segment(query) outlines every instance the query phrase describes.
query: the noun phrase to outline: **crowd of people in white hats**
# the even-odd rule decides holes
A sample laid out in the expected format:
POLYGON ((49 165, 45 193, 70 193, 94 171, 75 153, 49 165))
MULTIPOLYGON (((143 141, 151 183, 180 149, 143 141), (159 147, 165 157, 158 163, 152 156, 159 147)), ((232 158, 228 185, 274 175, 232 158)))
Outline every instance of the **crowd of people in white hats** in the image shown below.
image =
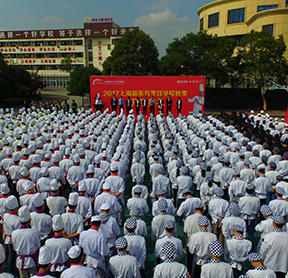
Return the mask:
POLYGON ((0 182, 1 186, 0 213, 2 220, 1 233, 3 242, 0 246, 0 277, 59 277, 63 278, 84 277, 148 277, 145 268, 147 249, 153 249, 155 257, 154 277, 199 277, 203 278, 224 277, 288 277, 288 237, 286 224, 288 211, 288 131, 284 123, 275 123, 264 113, 246 115, 237 113, 204 116, 191 114, 175 118, 171 113, 166 117, 161 113, 155 117, 152 113, 147 122, 141 113, 135 118, 132 110, 128 116, 107 111, 94 113, 90 110, 78 109, 77 113, 35 108, 21 109, 17 115, 13 110, 0 110, 0 182), (152 213, 151 232, 152 246, 147 246, 146 240, 150 232, 147 213, 152 213), (177 226, 186 236, 185 242, 177 237, 177 226), (178 262, 184 251, 187 255, 185 264, 178 262), (133 186, 128 193, 127 182, 131 175, 133 186), (247 261, 251 262, 252 268, 247 271, 247 261), (125 220, 125 209, 129 210, 129 216, 125 220), (257 243, 256 232, 261 236, 257 243))

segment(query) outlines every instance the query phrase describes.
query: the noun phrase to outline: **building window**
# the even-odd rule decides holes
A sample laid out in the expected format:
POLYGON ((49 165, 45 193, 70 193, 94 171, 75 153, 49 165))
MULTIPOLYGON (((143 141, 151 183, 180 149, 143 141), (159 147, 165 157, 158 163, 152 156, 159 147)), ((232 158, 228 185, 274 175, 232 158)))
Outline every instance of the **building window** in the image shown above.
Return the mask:
POLYGON ((107 44, 107 50, 111 50, 111 44, 107 44))
POLYGON ((212 14, 208 16, 208 28, 214 27, 219 25, 219 13, 214 13, 216 14, 212 14))
POLYGON ((88 52, 88 61, 91 62, 93 61, 93 56, 92 52, 88 52))
POLYGON ((243 22, 244 22, 245 14, 245 8, 240 8, 242 9, 237 9, 228 11, 228 24, 243 22))
POLYGON ((278 5, 266 5, 264 6, 258 6, 257 8, 257 12, 265 10, 273 9, 277 9, 278 7, 278 5))
POLYGON ((262 26, 262 31, 266 31, 269 35, 273 36, 273 34, 274 24, 269 24, 271 25, 266 25, 262 26))
POLYGON ((88 41, 88 49, 92 49, 92 40, 90 38, 88 41))
POLYGON ((202 31, 203 29, 203 19, 204 18, 200 19, 199 26, 199 30, 202 31))
POLYGON ((111 44, 114 45, 116 40, 117 39, 112 39, 111 44))

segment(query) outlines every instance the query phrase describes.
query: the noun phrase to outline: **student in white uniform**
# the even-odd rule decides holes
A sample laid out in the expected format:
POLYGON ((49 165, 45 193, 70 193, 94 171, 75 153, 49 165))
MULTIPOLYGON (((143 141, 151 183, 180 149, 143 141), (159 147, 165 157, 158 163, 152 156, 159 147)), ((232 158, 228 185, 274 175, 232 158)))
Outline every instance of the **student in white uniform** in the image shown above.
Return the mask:
POLYGON ((109 253, 109 247, 108 242, 106 236, 99 232, 100 227, 102 218, 98 215, 91 217, 91 227, 88 231, 83 231, 80 235, 79 244, 83 249, 86 256, 87 266, 89 267, 93 267, 101 277, 106 277, 106 273, 105 258, 109 253))
POLYGON ((208 211, 212 219, 212 223, 213 231, 217 236, 220 242, 224 242, 224 239, 222 231, 219 227, 219 225, 224 217, 228 208, 229 204, 226 200, 222 198, 224 196, 224 192, 222 188, 218 186, 215 190, 215 195, 217 197, 213 199, 209 202, 208 211))
POLYGON ((65 209, 68 205, 66 198, 62 196, 59 196, 59 186, 56 179, 52 179, 50 183, 50 187, 52 191, 52 196, 47 197, 46 200, 47 205, 49 209, 50 215, 63 214, 65 211, 65 209))
POLYGON ((52 252, 51 264, 50 269, 50 274, 54 276, 55 277, 60 277, 61 273, 70 266, 69 258, 67 253, 70 248, 72 247, 72 242, 68 239, 63 237, 64 227, 62 219, 60 214, 58 214, 53 216, 52 221, 52 226, 54 234, 53 238, 52 238, 46 240, 45 245, 50 247, 52 252))
POLYGON ((92 216, 92 204, 90 200, 86 194, 87 188, 86 183, 85 181, 81 181, 79 182, 78 191, 79 196, 78 198, 78 202, 76 210, 76 213, 80 214, 83 218, 83 223, 85 229, 89 228, 89 222, 92 216))
POLYGON ((30 213, 31 219, 31 228, 37 230, 39 233, 41 241, 41 242, 42 247, 45 243, 46 239, 48 239, 51 233, 52 227, 52 217, 49 215, 44 213, 45 208, 45 204, 42 196, 40 193, 36 193, 33 197, 33 202, 36 209, 35 212, 30 213))
MULTIPOLYGON (((147 231, 147 227, 146 222, 139 218, 140 210, 138 207, 133 207, 131 211, 130 212, 130 216, 136 219, 137 223, 137 227, 135 231, 135 234, 138 235, 145 237, 146 237, 148 233, 147 231)), ((124 234, 125 236, 128 232, 124 225, 124 234)))
POLYGON ((282 228, 285 224, 285 219, 280 216, 273 216, 273 226, 275 231, 265 235, 264 240, 261 245, 260 254, 264 260, 264 265, 268 268, 272 270, 276 273, 277 277, 285 277, 288 270, 288 233, 284 232, 282 228))
POLYGON ((275 272, 270 269, 268 269, 264 266, 263 261, 264 261, 262 257, 257 253, 250 253, 248 257, 249 260, 254 269, 251 269, 246 272, 246 276, 250 278, 263 278, 261 277, 270 278, 277 278, 275 272))
POLYGON ((221 262, 220 258, 223 254, 224 253, 222 244, 217 240, 212 242, 211 243, 209 248, 212 258, 210 262, 203 265, 202 267, 201 274, 201 278, 234 278, 233 272, 231 267, 228 263, 221 262))
POLYGON ((101 205, 101 209, 102 213, 100 215, 101 219, 101 225, 99 229, 99 232, 106 236, 107 239, 110 252, 109 254, 109 258, 117 254, 115 247, 115 243, 116 239, 120 234, 120 229, 118 224, 116 218, 110 216, 110 211, 111 207, 109 203, 104 203, 101 205))
POLYGON ((207 228, 209 225, 209 221, 207 217, 205 216, 200 216, 197 221, 200 229, 200 232, 193 234, 189 239, 187 246, 191 255, 196 255, 196 264, 194 267, 192 264, 192 268, 188 270, 191 275, 196 278, 199 278, 201 273, 201 269, 202 265, 209 261, 211 257, 209 250, 210 243, 216 240, 218 240, 217 239, 216 235, 211 233, 212 232, 208 232, 207 228))
POLYGON ((162 247, 165 242, 169 241, 173 243, 175 245, 176 249, 175 257, 173 258, 176 262, 181 255, 182 255, 183 251, 182 242, 180 239, 173 236, 173 232, 175 228, 175 223, 171 221, 165 221, 163 225, 166 232, 166 235, 163 237, 157 240, 155 244, 155 251, 154 249, 155 258, 158 263, 163 262, 165 258, 163 253, 162 252, 162 247))
POLYGON ((146 253, 146 242, 144 237, 135 234, 135 230, 137 227, 137 222, 135 218, 128 218, 125 223, 125 229, 126 227, 128 233, 125 237, 128 243, 128 248, 127 250, 129 253, 137 258, 137 264, 140 271, 141 273, 145 267, 146 253))
POLYGON ((142 193, 142 188, 141 186, 137 186, 134 191, 135 195, 135 197, 133 197, 127 200, 127 207, 130 212, 134 206, 138 207, 140 209, 140 213, 139 217, 144 220, 145 220, 145 214, 147 214, 149 210, 149 208, 146 200, 140 197, 142 193))
POLYGON ((137 265, 137 261, 136 257, 129 255, 127 251, 128 243, 125 237, 121 237, 117 239, 115 243, 118 254, 110 258, 109 263, 110 268, 112 273, 115 277, 124 278, 128 277, 131 278, 139 278, 141 277, 139 269, 137 265))
POLYGON ((83 250, 80 246, 76 245, 69 249, 68 254, 71 263, 71 267, 67 269, 61 274, 61 278, 80 278, 78 277, 85 278, 101 278, 101 276, 92 268, 83 266, 84 258, 84 254, 83 250))
POLYGON ((11 274, 4 271, 4 269, 3 269, 5 264, 6 258, 6 256, 4 248, 2 244, 0 244, 0 278, 14 278, 14 275, 11 274))
POLYGON ((48 275, 48 270, 50 269, 50 265, 52 257, 52 252, 50 247, 48 246, 42 246, 39 251, 38 264, 38 273, 37 271, 36 275, 32 276, 32 278, 36 278, 40 277, 45 278, 52 278, 55 276, 52 276, 48 275))
MULTIPOLYGON (((168 208, 167 202, 165 198, 161 198, 158 202, 157 205, 158 209, 160 212, 157 216, 153 217, 151 225, 151 238, 153 242, 156 242, 157 239, 165 235, 165 231, 163 225, 164 222, 170 220, 176 223, 175 217, 166 213, 166 212, 168 208)), ((176 228, 174 229, 173 235, 177 237, 177 232, 176 228)))
POLYGON ((15 261, 16 259, 16 252, 13 247, 12 240, 12 236, 11 236, 13 231, 19 229, 21 225, 19 221, 18 212, 19 208, 19 204, 16 197, 13 194, 6 199, 7 205, 9 209, 9 213, 5 213, 3 217, 4 225, 4 233, 5 237, 4 242, 8 247, 9 254, 8 259, 8 266, 9 272, 13 274, 14 275, 16 275, 15 261))
POLYGON ((233 269, 234 277, 238 277, 239 275, 244 274, 244 270, 245 266, 244 264, 248 257, 248 253, 249 253, 252 247, 252 243, 248 240, 244 239, 243 232, 244 234, 244 230, 243 226, 238 225, 234 225, 233 230, 234 230, 234 234, 233 238, 229 239, 226 240, 228 256, 228 261, 233 269))
POLYGON ((19 270, 20 278, 26 278, 37 273, 37 269, 38 251, 41 246, 40 237, 39 232, 35 230, 30 228, 31 219, 29 210, 28 210, 27 206, 22 206, 18 212, 19 220, 21 224, 20 228, 12 232, 12 242, 16 252, 18 256, 16 262, 16 266, 19 270))
POLYGON ((69 194, 68 204, 69 208, 67 212, 61 215, 65 230, 65 234, 67 235, 67 238, 71 240, 74 245, 78 243, 79 236, 80 234, 83 230, 84 229, 83 224, 83 219, 81 215, 77 213, 76 214, 76 210, 78 202, 78 196, 79 196, 77 192, 73 192, 69 194))
POLYGON ((176 251, 176 249, 175 245, 171 242, 165 242, 162 247, 162 251, 165 257, 165 259, 163 263, 157 265, 154 272, 153 278, 174 277, 187 277, 188 273, 186 266, 182 264, 177 262, 173 259, 175 255, 176 251))

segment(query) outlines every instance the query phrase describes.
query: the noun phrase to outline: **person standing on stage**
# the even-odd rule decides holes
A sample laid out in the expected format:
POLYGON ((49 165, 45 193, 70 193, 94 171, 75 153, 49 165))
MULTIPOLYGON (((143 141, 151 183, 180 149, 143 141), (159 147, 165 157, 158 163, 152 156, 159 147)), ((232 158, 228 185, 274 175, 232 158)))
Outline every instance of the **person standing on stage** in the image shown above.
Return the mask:
POLYGON ((158 114, 163 113, 164 99, 163 101, 162 95, 159 100, 158 98, 158 114))
POLYGON ((135 105, 136 115, 140 115, 139 114, 141 103, 139 99, 139 97, 137 97, 135 101, 135 105))
POLYGON ((129 114, 130 109, 131 111, 132 106, 132 102, 130 98, 130 96, 128 96, 128 98, 125 102, 125 104, 127 112, 127 117, 129 114))
POLYGON ((119 100, 119 111, 121 114, 121 109, 124 109, 124 100, 122 94, 119 100))
POLYGON ((155 112, 155 102, 154 95, 152 95, 152 98, 150 100, 150 115, 152 113, 154 116, 155 112))
POLYGON ((166 114, 168 117, 168 113, 171 112, 172 106, 172 100, 169 94, 168 97, 166 100, 166 114))
POLYGON ((146 96, 144 96, 144 98, 142 102, 143 112, 143 114, 146 118, 147 114, 147 111, 148 101, 146 96))
POLYGON ((114 93, 112 99, 111 97, 111 102, 110 103, 112 111, 115 111, 115 113, 118 105, 118 100, 115 96, 115 95, 114 93))
POLYGON ((182 107, 182 101, 180 96, 177 101, 177 114, 179 115, 181 113, 182 107))

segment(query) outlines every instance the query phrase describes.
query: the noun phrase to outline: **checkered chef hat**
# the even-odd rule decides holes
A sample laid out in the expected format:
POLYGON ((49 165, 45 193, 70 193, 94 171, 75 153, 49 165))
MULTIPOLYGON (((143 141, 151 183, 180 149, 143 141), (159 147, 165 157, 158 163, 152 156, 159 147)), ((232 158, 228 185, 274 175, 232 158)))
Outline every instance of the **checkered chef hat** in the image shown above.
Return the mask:
POLYGON ((248 256, 248 258, 250 262, 253 261, 262 261, 263 259, 261 255, 257 253, 250 253, 248 256))
POLYGON ((174 244, 172 242, 168 241, 164 243, 162 247, 162 251, 164 254, 166 258, 173 258, 176 252, 176 248, 174 244))
POLYGON ((273 216, 273 218, 272 218, 274 223, 279 224, 285 224, 286 223, 284 217, 280 216, 273 216))
POLYGON ((166 211, 168 207, 167 202, 165 199, 162 198, 158 201, 157 206, 160 212, 162 211, 166 211))
POLYGON ((132 216, 139 216, 140 214, 140 209, 137 207, 135 206, 131 209, 130 214, 132 216))
POLYGON ((137 222, 135 218, 128 218, 125 223, 125 227, 128 229, 135 229, 137 226, 137 222))
POLYGON ((125 237, 120 237, 115 241, 115 245, 117 249, 125 249, 123 248, 127 247, 128 243, 125 237))
POLYGON ((207 217, 205 216, 200 216, 197 221, 198 225, 204 227, 205 225, 205 227, 209 225, 209 221, 207 217))
POLYGON ((228 210, 229 210, 229 213, 234 216, 239 216, 239 205, 236 203, 231 203, 228 210))
POLYGON ((244 227, 239 225, 234 225, 233 228, 233 230, 235 230, 239 232, 243 232, 244 231, 244 227))
POLYGON ((278 194, 283 196, 285 193, 284 189, 281 187, 276 187, 275 192, 278 194))
POLYGON ((262 205, 260 209, 260 211, 263 215, 268 216, 268 215, 272 215, 272 209, 267 205, 262 205))
POLYGON ((212 255, 216 257, 219 257, 223 254, 224 250, 223 252, 223 247, 221 243, 222 242, 217 241, 219 240, 214 240, 216 241, 211 242, 210 247, 209 249, 212 255))
POLYGON ((165 221, 163 224, 163 227, 167 229, 173 229, 175 226, 174 222, 170 220, 167 220, 169 221, 165 221))
POLYGON ((219 196, 220 197, 222 197, 224 194, 224 192, 222 188, 221 187, 217 187, 215 190, 215 194, 219 196))

